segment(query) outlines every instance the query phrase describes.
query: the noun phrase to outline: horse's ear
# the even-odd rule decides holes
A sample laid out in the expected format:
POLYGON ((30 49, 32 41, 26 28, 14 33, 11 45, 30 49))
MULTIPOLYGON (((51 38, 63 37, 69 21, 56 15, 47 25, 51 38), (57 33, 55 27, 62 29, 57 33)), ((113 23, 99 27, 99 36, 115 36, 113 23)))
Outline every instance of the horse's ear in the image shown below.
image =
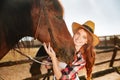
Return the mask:
MULTIPOLYGON (((61 16, 63 19, 64 12, 63 7, 60 1, 58 0, 53 0, 54 9, 55 9, 57 13, 59 13, 59 16, 61 16)), ((57 15, 58 15, 58 14, 57 14, 57 15)))

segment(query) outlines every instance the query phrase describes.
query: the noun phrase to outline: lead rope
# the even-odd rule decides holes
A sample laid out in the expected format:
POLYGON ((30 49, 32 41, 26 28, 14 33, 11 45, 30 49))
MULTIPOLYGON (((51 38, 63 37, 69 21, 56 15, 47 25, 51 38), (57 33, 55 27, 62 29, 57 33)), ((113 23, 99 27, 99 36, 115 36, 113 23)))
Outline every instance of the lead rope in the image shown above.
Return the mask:
POLYGON ((52 65, 52 63, 49 63, 41 62, 35 59, 30 56, 27 55, 16 49, 14 49, 15 51, 19 53, 23 56, 24 56, 33 61, 40 64, 45 65, 52 65))

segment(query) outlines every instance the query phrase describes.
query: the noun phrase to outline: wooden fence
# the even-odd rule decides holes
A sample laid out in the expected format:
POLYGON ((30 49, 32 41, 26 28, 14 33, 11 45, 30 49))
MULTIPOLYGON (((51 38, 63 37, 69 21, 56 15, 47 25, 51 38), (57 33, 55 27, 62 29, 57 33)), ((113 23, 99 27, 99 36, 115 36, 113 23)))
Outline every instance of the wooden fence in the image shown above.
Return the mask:
POLYGON ((115 45, 116 47, 116 45, 120 47, 120 35, 112 35, 108 36, 99 36, 100 42, 98 45, 98 46, 95 47, 98 49, 105 49, 114 48, 115 45))
MULTIPOLYGON (((117 70, 116 67, 113 66, 115 60, 116 61, 120 61, 120 59, 115 59, 117 53, 120 49, 118 46, 113 47, 115 48, 100 51, 97 51, 97 54, 105 53, 106 54, 109 52, 113 52, 113 54, 111 58, 111 60, 106 61, 98 63, 95 64, 95 66, 103 64, 110 62, 109 67, 113 67, 106 70, 94 73, 93 74, 93 78, 99 77, 105 74, 109 74, 109 73, 117 71, 117 72, 120 72, 118 71, 117 70)), ((22 64, 28 63, 33 61, 29 59, 24 59, 26 60, 14 61, 0 63, 0 67, 11 66, 22 64)), ((46 74, 38 75, 24 79, 25 80, 33 80, 39 77, 40 78, 46 77, 47 76, 48 77, 54 74, 52 73, 48 73, 50 74, 46 74)), ((81 80, 85 80, 85 76, 80 76, 80 78, 81 80)), ((33 59, 41 60, 45 57, 40 57, 42 58, 35 58, 33 59)))

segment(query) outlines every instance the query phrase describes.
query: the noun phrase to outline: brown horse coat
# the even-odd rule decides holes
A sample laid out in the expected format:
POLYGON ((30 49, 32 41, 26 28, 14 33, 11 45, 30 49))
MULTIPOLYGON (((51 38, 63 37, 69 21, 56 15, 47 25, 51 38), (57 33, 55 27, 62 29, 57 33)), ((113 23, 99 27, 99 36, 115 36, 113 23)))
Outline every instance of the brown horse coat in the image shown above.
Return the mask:
POLYGON ((50 42, 52 47, 53 47, 58 57, 60 57, 62 61, 68 62, 72 60, 74 52, 74 47, 71 35, 70 34, 63 19, 63 11, 62 7, 58 1, 59 0, 0 0, 0 59, 5 56, 8 51, 13 48, 18 43, 20 39, 26 36, 31 36, 38 39, 39 41, 44 42, 50 42))

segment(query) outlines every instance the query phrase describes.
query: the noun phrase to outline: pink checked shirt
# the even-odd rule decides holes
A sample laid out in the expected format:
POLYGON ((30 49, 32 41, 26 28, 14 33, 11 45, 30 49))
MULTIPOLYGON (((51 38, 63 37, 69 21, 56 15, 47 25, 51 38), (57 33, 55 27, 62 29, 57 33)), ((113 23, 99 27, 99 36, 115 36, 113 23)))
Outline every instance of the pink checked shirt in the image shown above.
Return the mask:
POLYGON ((77 59, 74 60, 72 64, 72 66, 68 66, 68 64, 62 71, 62 75, 60 80, 80 80, 76 78, 78 78, 77 74, 79 70, 83 68, 85 66, 86 62, 80 52, 79 52, 77 56, 77 59))

